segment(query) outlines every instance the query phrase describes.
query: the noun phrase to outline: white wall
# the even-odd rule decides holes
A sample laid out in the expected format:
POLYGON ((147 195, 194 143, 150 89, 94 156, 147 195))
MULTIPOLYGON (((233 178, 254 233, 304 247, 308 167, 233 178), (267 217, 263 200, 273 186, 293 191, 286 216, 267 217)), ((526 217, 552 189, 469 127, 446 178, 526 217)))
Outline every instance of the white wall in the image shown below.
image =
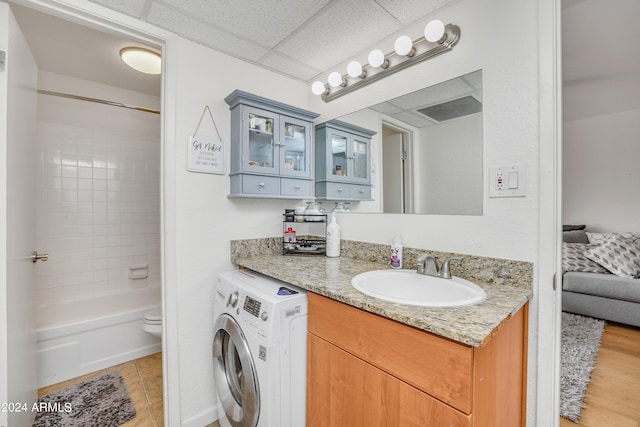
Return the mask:
POLYGON ((640 231, 640 167, 638 163, 640 158, 640 109, 564 122, 563 157, 563 223, 568 224, 586 224, 589 231, 640 231))
MULTIPOLYGON (((37 302, 49 302, 57 299, 108 293, 160 282, 160 115, 111 106, 41 94, 38 98, 38 136, 37 225, 36 248, 49 254, 49 262, 36 264, 37 302), (129 267, 148 265, 150 277, 140 280, 128 279, 129 267)), ((160 98, 40 70, 39 75, 39 89, 59 92, 154 108, 159 108, 160 98)))

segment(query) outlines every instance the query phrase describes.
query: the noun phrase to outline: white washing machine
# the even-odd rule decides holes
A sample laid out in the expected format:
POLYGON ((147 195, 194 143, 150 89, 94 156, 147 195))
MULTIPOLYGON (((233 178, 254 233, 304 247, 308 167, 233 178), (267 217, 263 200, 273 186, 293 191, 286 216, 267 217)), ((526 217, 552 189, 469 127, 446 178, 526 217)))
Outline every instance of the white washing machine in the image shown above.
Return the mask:
POLYGON ((222 427, 300 427, 306 424, 306 365, 308 304, 306 291, 288 284, 248 270, 237 270, 219 274, 215 295, 214 308, 215 319, 213 345, 213 365, 219 405, 220 423, 222 427))

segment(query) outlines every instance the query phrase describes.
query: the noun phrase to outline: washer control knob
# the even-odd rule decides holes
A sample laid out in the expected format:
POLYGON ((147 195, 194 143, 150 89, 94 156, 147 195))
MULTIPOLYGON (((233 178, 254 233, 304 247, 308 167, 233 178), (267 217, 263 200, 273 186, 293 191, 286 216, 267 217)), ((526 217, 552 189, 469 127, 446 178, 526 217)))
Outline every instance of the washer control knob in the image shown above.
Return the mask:
POLYGON ((269 317, 267 312, 265 311, 263 311, 260 316, 263 321, 266 321, 268 318, 269 317))
POLYGON ((234 293, 229 294, 227 305, 228 306, 236 307, 236 306, 238 303, 238 299, 239 295, 237 291, 232 292, 234 293))

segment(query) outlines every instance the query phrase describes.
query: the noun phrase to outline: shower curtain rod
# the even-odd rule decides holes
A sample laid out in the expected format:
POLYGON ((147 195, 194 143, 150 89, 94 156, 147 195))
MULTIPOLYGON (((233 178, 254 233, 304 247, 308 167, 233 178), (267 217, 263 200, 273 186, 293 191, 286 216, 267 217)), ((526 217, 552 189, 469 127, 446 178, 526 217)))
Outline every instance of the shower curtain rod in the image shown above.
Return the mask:
POLYGON ((39 89, 36 91, 40 94, 55 96, 97 103, 130 109, 157 114, 161 114, 159 110, 127 104, 116 102, 93 98, 69 94, 45 90, 39 89))

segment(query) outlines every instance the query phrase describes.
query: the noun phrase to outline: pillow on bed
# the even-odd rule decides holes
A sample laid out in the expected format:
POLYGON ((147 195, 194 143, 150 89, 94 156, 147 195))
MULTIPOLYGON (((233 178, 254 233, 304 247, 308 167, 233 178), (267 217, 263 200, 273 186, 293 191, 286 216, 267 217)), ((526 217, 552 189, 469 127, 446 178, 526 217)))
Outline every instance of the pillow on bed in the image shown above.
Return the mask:
POLYGON ((568 231, 563 231, 563 242, 570 243, 590 243, 584 230, 572 230, 568 231))
POLYGON ((640 277, 640 240, 626 238, 621 234, 611 232, 607 239, 602 244, 585 251, 584 256, 591 260, 596 262, 612 273, 621 277, 632 279, 640 277))
POLYGON ((584 230, 586 227, 586 225, 570 225, 564 224, 563 227, 563 232, 567 231, 584 230))
POLYGON ((599 264, 585 257, 583 253, 588 250, 595 247, 596 245, 581 243, 568 243, 564 242, 562 248, 562 266, 563 272, 569 271, 578 272, 609 273, 609 271, 599 264))
POLYGON ((640 232, 624 232, 616 233, 612 232, 604 233, 600 233, 586 232, 587 237, 589 243, 594 244, 600 244, 604 243, 614 234, 620 235, 625 239, 633 240, 636 244, 640 244, 640 232))

